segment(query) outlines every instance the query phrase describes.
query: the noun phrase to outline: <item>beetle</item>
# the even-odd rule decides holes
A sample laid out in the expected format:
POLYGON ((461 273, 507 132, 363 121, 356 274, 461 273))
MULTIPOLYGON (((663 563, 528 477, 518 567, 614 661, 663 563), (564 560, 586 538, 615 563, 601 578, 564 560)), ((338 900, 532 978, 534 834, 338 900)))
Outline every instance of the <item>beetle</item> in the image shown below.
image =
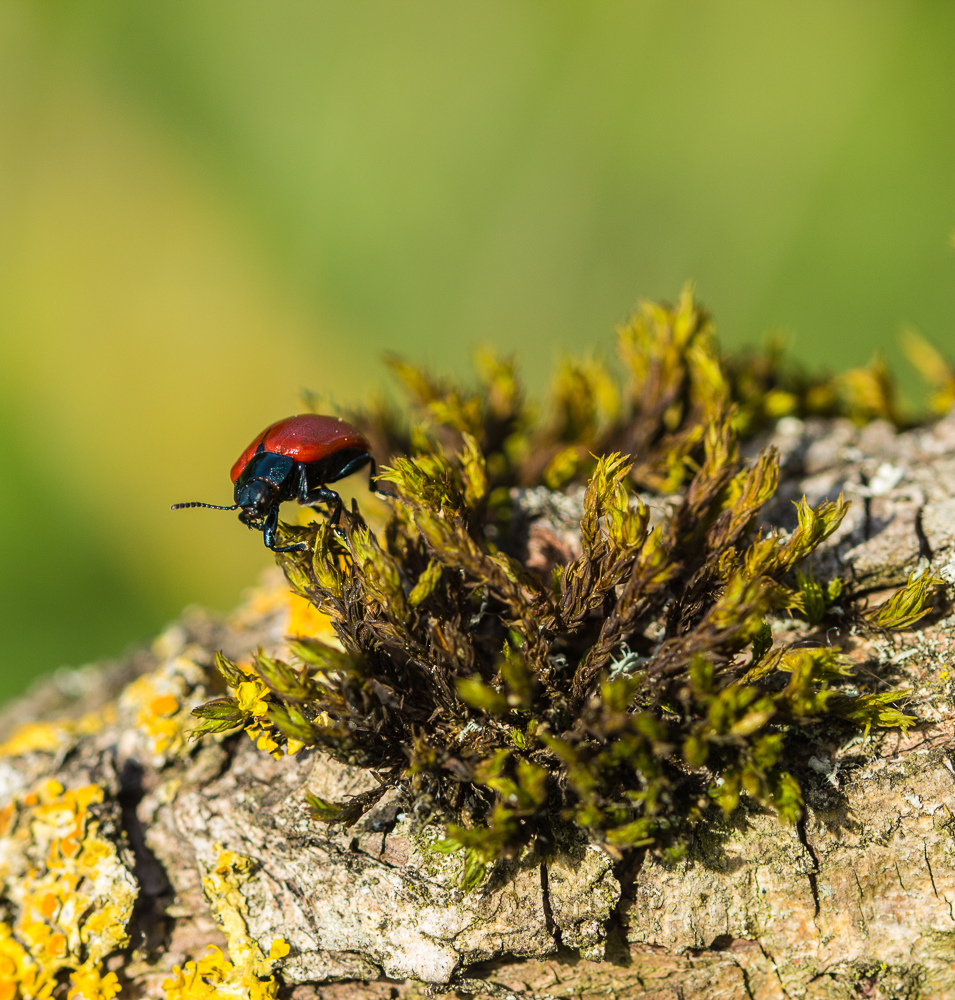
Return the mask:
POLYGON ((279 510, 282 502, 295 499, 303 506, 327 505, 330 525, 337 525, 342 511, 342 500, 339 494, 326 486, 353 474, 369 464, 369 490, 384 496, 375 483, 376 465, 367 440, 357 429, 337 417, 314 414, 302 414, 277 421, 258 434, 232 466, 231 477, 234 487, 234 505, 221 506, 197 502, 174 504, 171 509, 199 507, 221 510, 241 509, 239 519, 250 528, 262 531, 265 545, 274 552, 304 551, 307 547, 303 542, 281 547, 275 544, 279 510))

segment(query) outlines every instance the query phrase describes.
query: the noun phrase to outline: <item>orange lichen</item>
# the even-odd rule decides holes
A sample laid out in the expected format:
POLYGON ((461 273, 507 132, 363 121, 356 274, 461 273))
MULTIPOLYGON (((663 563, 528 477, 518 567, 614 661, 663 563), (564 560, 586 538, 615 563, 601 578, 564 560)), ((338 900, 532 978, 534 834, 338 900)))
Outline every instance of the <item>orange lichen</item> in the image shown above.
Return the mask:
POLYGON ((159 717, 167 717, 176 713, 180 707, 179 702, 174 696, 166 694, 157 698, 151 703, 149 707, 152 714, 159 717))
POLYGON ((33 751, 56 752, 64 741, 67 731, 61 722, 28 722, 20 725, 7 740, 0 744, 0 757, 14 757, 33 751))
POLYGON ((51 995, 62 971, 71 971, 71 1000, 109 1000, 119 992, 117 976, 102 973, 102 958, 129 943, 126 928, 137 894, 135 880, 122 863, 113 844, 99 835, 99 823, 90 808, 103 801, 103 790, 95 784, 68 790, 53 779, 9 804, 3 811, 3 834, 0 838, 0 886, 17 913, 13 926, 0 923, 0 1000, 43 1000, 51 995))

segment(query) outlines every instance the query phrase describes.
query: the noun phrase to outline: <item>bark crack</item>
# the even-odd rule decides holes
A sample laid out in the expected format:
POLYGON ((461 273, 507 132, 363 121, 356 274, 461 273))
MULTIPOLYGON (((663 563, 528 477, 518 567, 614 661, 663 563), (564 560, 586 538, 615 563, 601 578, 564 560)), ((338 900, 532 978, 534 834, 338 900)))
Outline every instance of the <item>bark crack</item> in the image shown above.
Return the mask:
POLYGON ((756 943, 763 957, 771 964, 773 971, 776 976, 779 987, 782 994, 787 1000, 790 1000, 790 995, 783 984, 775 958, 768 952, 761 942, 757 940, 756 943))
POLYGON ((448 983, 440 984, 429 984, 426 989, 426 995, 430 997, 445 995, 452 992, 459 993, 477 994, 505 1000, 559 1000, 553 994, 532 992, 526 989, 518 989, 484 979, 465 977, 453 977, 448 983))
POLYGON ((740 970, 743 982, 743 986, 747 1000, 757 1000, 750 982, 748 972, 744 964, 736 960, 735 963, 740 970))
POLYGON ((797 834, 802 844, 812 861, 813 865, 813 870, 807 873, 809 883, 813 899, 814 909, 814 919, 818 917, 820 912, 820 903, 817 877, 820 870, 819 860, 815 850, 809 841, 807 836, 805 819, 804 817, 796 823, 797 834))
POLYGON ((930 561, 934 558, 934 554, 924 529, 923 522, 923 515, 926 505, 922 504, 917 510, 914 521, 914 527, 918 542, 920 558, 930 561))
POLYGON ((869 477, 864 470, 860 470, 859 478, 862 486, 866 488, 863 492, 863 511, 864 515, 863 524, 863 537, 865 541, 870 541, 872 532, 872 512, 871 514, 872 500, 871 495, 868 493, 869 477))
POLYGON ((852 871, 857 887, 859 898, 860 919, 863 935, 868 936, 867 924, 863 908, 864 904, 864 897, 862 887, 857 872, 853 866, 852 871))
POLYGON ((545 927, 547 931, 554 939, 556 945, 559 949, 562 944, 562 931, 556 924, 554 919, 550 896, 547 865, 542 863, 540 867, 541 873, 542 905, 545 922, 545 927))
POLYGON ((946 897, 939 894, 935 880, 931 863, 928 855, 927 842, 923 840, 923 854, 935 897, 941 901, 946 903, 949 909, 950 917, 955 923, 955 909, 953 909, 952 901, 946 897))

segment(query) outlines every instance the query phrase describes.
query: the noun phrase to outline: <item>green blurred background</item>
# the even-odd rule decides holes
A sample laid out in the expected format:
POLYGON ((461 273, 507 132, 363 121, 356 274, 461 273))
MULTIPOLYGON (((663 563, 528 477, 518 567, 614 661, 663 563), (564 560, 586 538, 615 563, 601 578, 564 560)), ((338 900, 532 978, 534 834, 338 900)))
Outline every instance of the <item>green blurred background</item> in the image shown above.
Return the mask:
POLYGON ((640 297, 675 297, 687 277, 714 312, 724 344, 735 347, 782 328, 803 362, 834 369, 867 362, 878 347, 897 363, 896 333, 908 323, 950 351, 955 317, 955 99, 955 6, 949 3, 731 2, 282 2, 4 2, 0 6, 0 491, 0 697, 21 689, 43 670, 112 655, 147 637, 190 602, 228 609, 269 561, 260 540, 228 514, 168 512, 175 500, 231 501, 228 467, 261 426, 298 409, 303 386, 353 400, 387 378, 377 359, 386 348, 463 375, 478 342, 519 350, 531 385, 541 389, 559 352, 612 352, 612 330, 640 297))

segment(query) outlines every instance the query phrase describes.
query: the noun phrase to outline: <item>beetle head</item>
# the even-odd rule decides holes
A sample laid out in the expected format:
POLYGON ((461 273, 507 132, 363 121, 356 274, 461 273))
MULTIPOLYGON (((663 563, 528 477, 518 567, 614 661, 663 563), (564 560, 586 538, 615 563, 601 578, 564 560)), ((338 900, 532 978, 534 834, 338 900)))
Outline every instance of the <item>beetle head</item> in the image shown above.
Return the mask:
POLYGON ((278 487, 267 479, 255 478, 242 485, 236 492, 236 503, 247 517, 255 519, 266 516, 275 503, 278 492, 278 487))

